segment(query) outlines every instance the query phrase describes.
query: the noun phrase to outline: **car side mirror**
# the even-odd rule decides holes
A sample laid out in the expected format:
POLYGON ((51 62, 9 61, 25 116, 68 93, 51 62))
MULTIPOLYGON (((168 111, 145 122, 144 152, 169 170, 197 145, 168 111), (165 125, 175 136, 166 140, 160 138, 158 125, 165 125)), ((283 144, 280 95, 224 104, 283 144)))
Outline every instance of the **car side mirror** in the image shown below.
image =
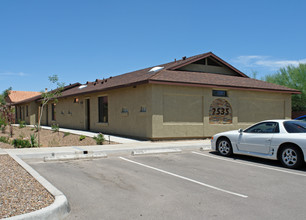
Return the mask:
POLYGON ((239 133, 243 133, 243 129, 240 128, 238 131, 239 133))

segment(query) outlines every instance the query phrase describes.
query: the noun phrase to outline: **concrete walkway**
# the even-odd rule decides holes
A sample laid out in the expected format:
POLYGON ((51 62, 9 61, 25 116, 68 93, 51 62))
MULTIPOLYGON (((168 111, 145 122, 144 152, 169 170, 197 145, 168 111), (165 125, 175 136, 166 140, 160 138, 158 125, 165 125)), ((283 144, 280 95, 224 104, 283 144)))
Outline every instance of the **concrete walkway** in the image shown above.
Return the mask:
MULTIPOLYGON (((169 149, 177 149, 181 150, 188 149, 201 149, 210 150, 210 139, 202 140, 192 140, 170 141, 158 141, 154 142, 148 141, 140 141, 132 139, 109 135, 105 135, 105 139, 115 142, 120 144, 106 145, 78 146, 58 147, 25 148, 11 149, 5 149, 6 153, 14 154, 18 156, 22 159, 43 159, 53 157, 66 156, 70 157, 75 154, 78 159, 80 154, 86 154, 90 156, 94 154, 106 155, 119 154, 132 154, 136 151, 155 151, 169 149)), ((98 133, 86 131, 69 129, 63 128, 58 129, 62 132, 68 132, 72 134, 82 135, 86 136, 91 137, 98 135, 98 133)), ((40 126, 44 129, 52 130, 51 127, 47 126, 40 126)), ((33 127, 33 125, 27 125, 33 127)), ((0 151, 1 154, 1 148, 0 151)))
POLYGON ((182 150, 191 149, 199 149, 210 150, 210 140, 190 140, 188 141, 180 141, 158 142, 151 142, 147 141, 121 144, 107 145, 79 146, 61 147, 48 147, 34 148, 12 149, 5 149, 6 152, 17 155, 22 159, 43 159, 47 157, 61 156, 66 155, 73 155, 86 154, 90 155, 95 154, 104 154, 108 155, 119 154, 131 154, 135 151, 144 150, 150 150, 173 149, 178 149, 182 150))

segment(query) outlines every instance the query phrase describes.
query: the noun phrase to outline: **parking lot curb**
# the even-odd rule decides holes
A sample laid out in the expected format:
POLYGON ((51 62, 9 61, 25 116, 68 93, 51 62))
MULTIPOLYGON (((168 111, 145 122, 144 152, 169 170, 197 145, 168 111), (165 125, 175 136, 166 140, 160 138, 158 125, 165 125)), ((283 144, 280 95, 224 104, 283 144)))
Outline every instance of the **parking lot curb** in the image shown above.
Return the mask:
POLYGON ((56 155, 49 157, 45 157, 44 160, 45 162, 52 161, 64 161, 71 160, 88 159, 106 158, 107 158, 107 154, 103 153, 95 153, 91 152, 84 154, 83 154, 79 152, 74 153, 76 154, 60 155, 56 155))
POLYGON ((23 161, 17 156, 15 154, 9 153, 8 153, 12 158, 40 183, 47 191, 54 196, 55 200, 50 206, 41 209, 36 211, 7 218, 5 219, 10 220, 32 220, 36 219, 53 220, 58 220, 63 219, 69 214, 70 210, 70 206, 67 199, 65 195, 60 191, 44 178, 30 166, 23 161))
POLYGON ((132 151, 131 155, 132 154, 134 156, 140 155, 155 154, 172 153, 178 153, 182 152, 182 150, 177 148, 164 148, 162 149, 154 149, 140 150, 136 150, 132 151))

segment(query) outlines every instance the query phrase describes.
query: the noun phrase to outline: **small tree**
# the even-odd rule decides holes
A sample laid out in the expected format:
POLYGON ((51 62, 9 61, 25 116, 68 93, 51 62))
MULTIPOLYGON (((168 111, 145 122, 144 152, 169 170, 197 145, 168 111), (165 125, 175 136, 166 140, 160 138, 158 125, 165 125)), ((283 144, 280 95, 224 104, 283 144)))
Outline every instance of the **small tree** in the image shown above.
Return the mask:
POLYGON ((64 88, 64 84, 58 82, 58 76, 56 75, 52 75, 54 76, 49 76, 49 81, 52 83, 57 85, 57 88, 48 92, 46 91, 42 93, 41 98, 42 96, 41 101, 40 114, 38 120, 38 146, 40 146, 40 135, 41 121, 43 113, 44 108, 51 100, 55 103, 59 102, 58 101, 58 99, 57 99, 61 94, 64 88))
POLYGON ((12 109, 10 103, 7 103, 6 100, 8 97, 12 89, 12 87, 10 87, 4 91, 0 96, 0 115, 2 123, 4 127, 3 129, 5 129, 5 126, 8 125, 9 125, 10 129, 10 135, 12 138, 13 134, 12 123, 14 119, 14 109, 12 109))

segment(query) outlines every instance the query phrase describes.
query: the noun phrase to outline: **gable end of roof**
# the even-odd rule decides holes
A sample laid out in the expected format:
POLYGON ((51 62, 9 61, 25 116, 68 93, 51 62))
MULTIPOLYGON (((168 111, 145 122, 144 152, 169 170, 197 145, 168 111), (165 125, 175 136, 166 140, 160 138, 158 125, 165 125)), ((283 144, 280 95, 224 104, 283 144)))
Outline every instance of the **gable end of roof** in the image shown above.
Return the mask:
POLYGON ((198 61, 205 58, 210 57, 212 57, 222 64, 226 67, 230 69, 236 73, 238 74, 238 76, 249 78, 249 77, 231 65, 219 57, 214 54, 215 53, 209 52, 207 53, 206 53, 199 55, 188 58, 186 60, 168 68, 166 69, 171 70, 177 70, 180 68, 198 61))

